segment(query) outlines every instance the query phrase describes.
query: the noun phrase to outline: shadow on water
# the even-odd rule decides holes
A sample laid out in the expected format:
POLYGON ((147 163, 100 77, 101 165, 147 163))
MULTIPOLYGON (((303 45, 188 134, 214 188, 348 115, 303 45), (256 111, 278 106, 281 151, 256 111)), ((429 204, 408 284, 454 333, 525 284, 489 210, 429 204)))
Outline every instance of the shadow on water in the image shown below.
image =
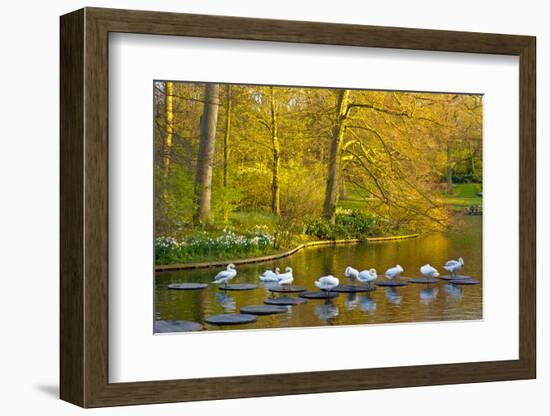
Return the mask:
MULTIPOLYGON (((465 268, 460 272, 482 281, 482 217, 466 217, 460 230, 426 236, 421 238, 381 243, 364 243, 351 245, 315 247, 303 250, 290 257, 266 263, 239 266, 235 283, 258 283, 258 277, 264 270, 290 266, 294 269, 294 284, 316 291, 313 281, 323 275, 332 274, 340 278, 341 283, 348 283, 343 274, 345 267, 349 265, 361 270, 375 267, 380 275, 389 267, 399 264, 405 268, 404 277, 420 277, 419 267, 428 262, 445 274, 441 266, 449 259, 463 257, 466 263, 465 268)), ((205 326, 205 330, 295 327, 333 325, 482 319, 482 285, 460 287, 441 281, 432 285, 413 284, 403 287, 379 287, 376 291, 366 294, 343 294, 327 303, 323 300, 309 300, 304 304, 289 306, 288 312, 276 315, 258 317, 257 323, 224 327, 205 326)), ((242 306, 262 304, 266 298, 273 295, 261 283, 256 290, 226 293, 218 290, 214 284, 200 291, 173 291, 166 288, 169 283, 192 282, 210 282, 219 269, 199 269, 195 270, 156 273, 155 291, 156 319, 190 320, 204 323, 205 317, 216 314, 238 312, 242 306)))

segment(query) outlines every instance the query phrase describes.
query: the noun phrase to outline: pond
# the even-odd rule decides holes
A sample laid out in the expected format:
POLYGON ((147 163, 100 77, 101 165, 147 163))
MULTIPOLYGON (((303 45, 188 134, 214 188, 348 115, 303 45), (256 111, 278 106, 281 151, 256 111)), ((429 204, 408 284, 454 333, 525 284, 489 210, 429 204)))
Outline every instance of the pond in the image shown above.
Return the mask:
POLYGON ((203 290, 191 291, 168 290, 167 285, 171 283, 196 282, 210 283, 220 269, 202 269, 155 273, 155 320, 184 320, 202 323, 205 330, 231 330, 361 324, 380 323, 392 323, 482 319, 482 285, 460 286, 451 284, 443 280, 431 285, 415 284, 397 288, 379 287, 374 292, 351 294, 341 293, 337 298, 330 300, 310 300, 306 303, 287 307, 287 311, 281 314, 258 316, 256 323, 228 326, 214 326, 205 323, 205 318, 212 315, 227 313, 238 313, 240 308, 251 305, 261 305, 267 297, 273 296, 264 285, 259 283, 258 277, 264 270, 292 266, 294 273, 294 285, 302 286, 310 290, 318 290, 313 283, 320 276, 332 274, 340 279, 340 283, 351 283, 344 276, 344 269, 349 265, 360 270, 375 267, 381 276, 387 268, 400 264, 404 269, 403 277, 420 277, 419 266, 429 263, 438 269, 443 276, 446 272, 440 267, 449 259, 464 258, 465 266, 461 273, 482 281, 482 216, 464 217, 459 229, 450 232, 433 234, 414 239, 387 242, 315 247, 305 249, 291 256, 276 261, 247 265, 237 266, 238 273, 232 283, 257 283, 259 288, 249 291, 222 291, 214 284, 203 290))

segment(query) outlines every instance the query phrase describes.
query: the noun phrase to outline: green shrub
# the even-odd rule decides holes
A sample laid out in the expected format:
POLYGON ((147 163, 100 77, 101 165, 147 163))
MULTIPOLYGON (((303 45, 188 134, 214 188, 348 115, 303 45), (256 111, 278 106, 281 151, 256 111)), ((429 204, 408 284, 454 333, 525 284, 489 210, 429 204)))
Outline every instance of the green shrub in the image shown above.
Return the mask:
POLYGON ((156 232, 160 234, 168 235, 173 235, 179 233, 192 225, 192 221, 193 215, 196 209, 196 205, 193 200, 194 190, 194 185, 193 178, 185 167, 173 163, 169 175, 165 179, 163 169, 157 166, 155 180, 155 214, 156 232))
POLYGON ((388 230, 383 230, 387 223, 379 220, 373 215, 354 210, 345 212, 337 213, 335 219, 335 223, 333 224, 321 218, 318 218, 307 222, 304 228, 304 232, 309 235, 324 240, 351 239, 361 239, 369 236, 380 235, 388 230))
POLYGON ((374 217, 357 211, 353 211, 349 214, 337 214, 335 218, 335 225, 341 228, 343 232, 355 238, 360 238, 361 236, 368 235, 373 231, 376 222, 374 217))

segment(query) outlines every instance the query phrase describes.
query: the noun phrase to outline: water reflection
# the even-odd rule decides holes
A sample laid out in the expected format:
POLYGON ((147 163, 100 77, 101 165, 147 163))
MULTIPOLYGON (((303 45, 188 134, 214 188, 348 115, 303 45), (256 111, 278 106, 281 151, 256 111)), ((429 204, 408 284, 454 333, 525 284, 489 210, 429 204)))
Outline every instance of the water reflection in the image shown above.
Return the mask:
POLYGON ((258 285, 258 287, 263 289, 267 295, 273 293, 269 291, 270 286, 271 287, 276 286, 276 283, 270 282, 259 282, 258 285))
POLYGON ((463 294, 463 288, 457 285, 451 284, 452 283, 447 283, 444 285, 444 289, 448 297, 451 298, 459 300, 462 298, 463 294))
POLYGON ((397 288, 391 287, 387 287, 385 290, 386 298, 389 302, 390 303, 394 305, 400 305, 402 300, 402 296, 399 293, 397 288))
POLYGON ((347 293, 346 296, 344 303, 346 311, 347 310, 352 310, 356 308, 359 303, 359 299, 357 295, 357 293, 347 293))
POLYGON ((235 312, 236 310, 236 301, 234 297, 233 296, 223 292, 217 292, 216 294, 215 292, 215 297, 218 304, 227 312, 235 312))
MULTIPOLYGON (((419 277, 419 265, 428 263, 440 268, 448 259, 462 257, 465 261, 464 273, 483 282, 482 270, 481 217, 465 217, 462 229, 451 233, 431 235, 427 237, 395 242, 317 247, 301 251, 292 256, 271 262, 238 266, 234 283, 258 283, 258 276, 267 269, 290 266, 294 269, 294 285, 302 286, 309 290, 318 290, 313 283, 320 276, 332 274, 340 278, 342 283, 348 283, 344 276, 344 270, 348 265, 360 270, 372 267, 383 270, 396 264, 402 265, 405 270, 403 277, 419 277)), ((257 328, 306 327, 337 324, 341 325, 375 323, 417 322, 428 321, 478 319, 482 317, 482 285, 461 287, 443 281, 429 286, 410 284, 404 287, 379 287, 374 291, 367 294, 342 294, 327 304, 322 301, 311 300, 304 304, 292 306, 287 313, 259 317, 256 323, 226 327, 222 330, 257 328)), ((157 273, 155 284, 155 319, 189 320, 203 323, 206 317, 214 314, 238 312, 241 306, 263 304, 266 298, 283 296, 294 297, 298 294, 273 294, 268 290, 269 284, 259 284, 258 289, 247 291, 225 292, 212 285, 201 291, 184 291, 168 290, 167 285, 171 283, 194 282, 209 283, 220 269, 198 269, 194 270, 157 273)), ((206 326, 207 330, 220 329, 206 326)))
POLYGON ((359 306, 361 311, 366 312, 373 314, 372 313, 376 312, 377 303, 369 296, 371 295, 365 295, 360 301, 360 302, 359 306))
POLYGON ((317 317, 321 320, 327 321, 330 325, 334 325, 334 320, 339 314, 339 310, 337 306, 328 299, 325 303, 316 305, 315 308, 315 313, 317 317))
POLYGON ((431 304, 437 297, 439 290, 437 287, 429 287, 422 289, 420 292, 420 302, 425 305, 431 304))

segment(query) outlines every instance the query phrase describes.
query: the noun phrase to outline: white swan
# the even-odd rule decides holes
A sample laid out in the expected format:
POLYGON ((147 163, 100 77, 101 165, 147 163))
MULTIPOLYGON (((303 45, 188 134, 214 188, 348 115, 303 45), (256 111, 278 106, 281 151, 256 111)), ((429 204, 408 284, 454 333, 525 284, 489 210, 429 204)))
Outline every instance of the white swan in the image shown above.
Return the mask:
POLYGON ((369 283, 377 279, 377 273, 376 269, 372 268, 368 270, 364 270, 359 273, 357 278, 359 282, 364 283, 369 283))
POLYGON ((397 265, 393 267, 386 270, 385 275, 389 280, 392 280, 400 275, 404 270, 400 265, 397 265))
POLYGON ((439 277, 439 272, 433 267, 429 264, 425 264, 420 268, 420 272, 425 276, 429 278, 435 278, 439 277))
POLYGON ((293 271, 291 267, 286 267, 285 269, 285 273, 279 274, 278 275, 278 283, 281 285, 288 285, 292 284, 293 280, 293 271))
POLYGON ((320 277, 316 282, 315 280, 315 285, 320 289, 328 291, 332 290, 334 288, 339 285, 339 279, 331 275, 327 275, 327 276, 320 277))
POLYGON ((358 280, 359 271, 350 266, 347 266, 345 270, 345 276, 351 279, 352 280, 358 280))
POLYGON ((215 276, 213 282, 211 283, 218 284, 222 284, 222 283, 226 285, 228 281, 234 278, 237 274, 237 272, 234 264, 229 264, 226 269, 226 270, 220 272, 215 276))
POLYGON ((294 279, 292 273, 291 274, 282 279, 279 280, 278 284, 281 285, 291 285, 294 279))
POLYGON ((259 276, 259 280, 263 282, 277 282, 279 279, 279 271, 280 271, 279 267, 277 267, 274 272, 271 270, 266 270, 263 274, 259 276))
POLYGON ((443 267, 446 270, 452 275, 456 276, 456 272, 461 269, 464 265, 464 261, 461 257, 457 260, 451 260, 447 261, 443 267))

